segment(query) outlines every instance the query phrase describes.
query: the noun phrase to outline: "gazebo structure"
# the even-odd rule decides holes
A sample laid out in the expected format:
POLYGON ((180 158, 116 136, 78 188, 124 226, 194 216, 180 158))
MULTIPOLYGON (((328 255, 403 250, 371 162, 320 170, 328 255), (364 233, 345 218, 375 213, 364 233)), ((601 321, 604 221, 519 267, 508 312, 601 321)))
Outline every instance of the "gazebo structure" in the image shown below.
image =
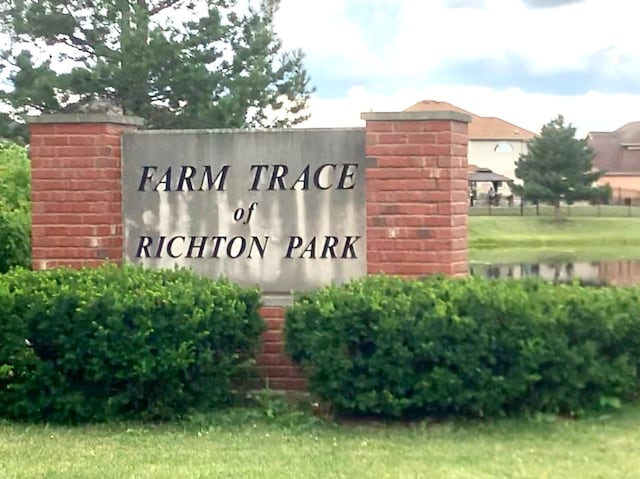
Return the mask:
MULTIPOLYGON (((485 184, 485 188, 482 188, 482 193, 486 193, 489 204, 494 206, 498 206, 502 195, 498 189, 505 183, 510 184, 514 180, 503 175, 494 172, 487 168, 478 167, 474 165, 469 165, 468 180, 469 178, 469 187, 470 205, 473 207, 478 200, 479 191, 479 184, 485 184)), ((509 192, 509 197, 512 202, 513 195, 509 192)))

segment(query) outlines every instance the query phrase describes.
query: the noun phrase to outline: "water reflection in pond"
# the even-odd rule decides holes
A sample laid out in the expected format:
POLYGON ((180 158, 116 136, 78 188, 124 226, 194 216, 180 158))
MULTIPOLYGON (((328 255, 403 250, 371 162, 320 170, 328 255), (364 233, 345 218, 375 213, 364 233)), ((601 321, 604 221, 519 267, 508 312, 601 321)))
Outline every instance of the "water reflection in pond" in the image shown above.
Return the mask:
POLYGON ((492 278, 518 278, 536 276, 553 281, 569 281, 576 279, 595 284, 624 285, 640 284, 640 260, 612 260, 608 261, 535 263, 487 264, 470 263, 471 273, 492 278))

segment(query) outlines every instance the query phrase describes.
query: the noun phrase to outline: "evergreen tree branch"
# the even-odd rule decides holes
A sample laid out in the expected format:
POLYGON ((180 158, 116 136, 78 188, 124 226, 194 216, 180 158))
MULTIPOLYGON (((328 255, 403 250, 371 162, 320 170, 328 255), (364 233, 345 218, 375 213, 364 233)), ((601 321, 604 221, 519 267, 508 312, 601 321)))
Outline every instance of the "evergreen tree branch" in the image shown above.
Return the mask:
POLYGON ((156 15, 169 8, 174 6, 184 0, 165 0, 159 3, 156 7, 150 9, 149 10, 145 0, 138 0, 140 6, 144 6, 144 8, 148 9, 149 15, 152 16, 156 15))

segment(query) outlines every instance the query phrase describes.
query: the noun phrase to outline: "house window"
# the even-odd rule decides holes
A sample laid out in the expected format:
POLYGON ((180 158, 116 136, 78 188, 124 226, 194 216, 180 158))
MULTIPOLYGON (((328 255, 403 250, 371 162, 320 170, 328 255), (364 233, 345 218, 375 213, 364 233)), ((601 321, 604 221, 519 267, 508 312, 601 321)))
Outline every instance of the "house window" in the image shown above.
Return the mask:
POLYGON ((512 153, 514 150, 511 144, 509 143, 502 142, 497 144, 496 145, 494 149, 495 152, 504 153, 512 153))

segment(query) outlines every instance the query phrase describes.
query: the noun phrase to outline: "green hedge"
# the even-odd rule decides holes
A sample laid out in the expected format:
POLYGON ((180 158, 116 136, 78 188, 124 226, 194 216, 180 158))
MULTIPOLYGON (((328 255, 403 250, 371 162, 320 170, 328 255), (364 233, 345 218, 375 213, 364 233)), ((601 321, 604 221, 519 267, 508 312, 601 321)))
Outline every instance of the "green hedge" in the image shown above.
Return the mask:
POLYGON ((0 417, 58 422, 100 421, 118 418, 154 419, 171 419, 193 410, 207 409, 227 404, 233 399, 234 388, 250 373, 265 324, 258 313, 260 298, 257 290, 241 288, 225 281, 212 281, 185 271, 148 270, 139 268, 106 266, 96 269, 39 271, 13 270, 0 278, 0 417))
POLYGON ((31 226, 31 214, 29 209, 11 209, 6 206, 0 197, 0 274, 4 273, 14 267, 25 267, 27 268, 31 266, 31 240, 30 236, 31 226))
POLYGON ((639 393, 640 335, 640 288, 597 288, 574 285, 555 285, 539 280, 489 280, 475 277, 459 280, 436 277, 414 280, 380 276, 357 280, 342 287, 333 286, 311 293, 299 295, 286 314, 285 333, 286 349, 292 359, 307 370, 311 391, 332 404, 338 411, 389 416, 427 415, 441 417, 454 415, 493 416, 538 412, 577 414, 585 410, 617 404, 639 393))
POLYGON ((13 267, 31 267, 31 236, 30 165, 26 149, 20 146, 8 142, 0 141, 0 273, 4 273, 13 267))

